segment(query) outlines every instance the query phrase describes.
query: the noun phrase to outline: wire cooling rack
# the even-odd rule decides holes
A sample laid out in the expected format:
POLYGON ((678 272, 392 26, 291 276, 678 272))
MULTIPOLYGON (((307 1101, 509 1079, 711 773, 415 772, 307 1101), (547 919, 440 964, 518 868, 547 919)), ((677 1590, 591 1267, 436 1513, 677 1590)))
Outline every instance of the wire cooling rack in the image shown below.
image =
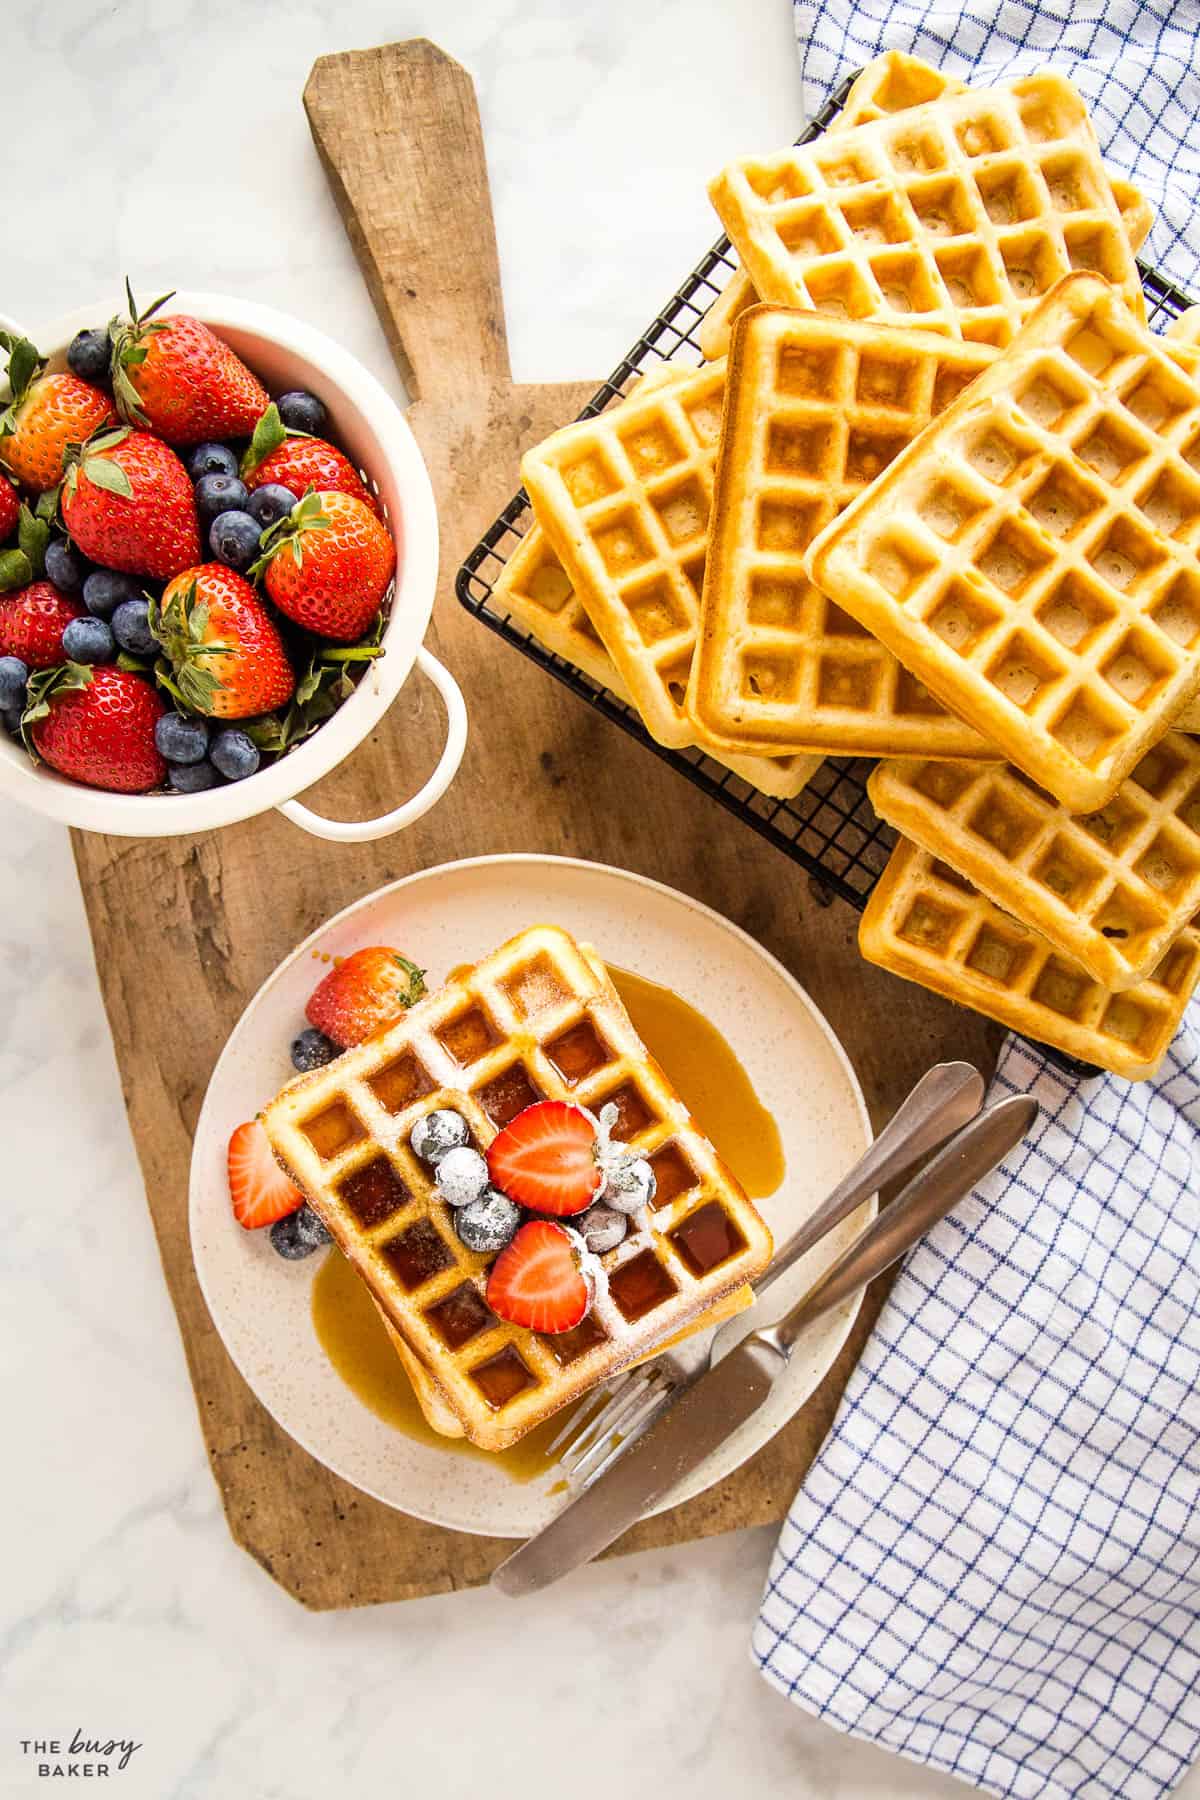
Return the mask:
MULTIPOLYGON (((668 750, 650 738, 635 709, 546 648, 492 599, 496 579, 533 517, 524 489, 518 491, 461 565, 455 585, 459 601, 478 619, 810 873, 823 900, 837 894, 860 911, 886 862, 896 834, 876 817, 867 798, 866 779, 873 765, 870 760, 827 757, 805 789, 789 800, 770 799, 697 749, 668 750)), ((705 359, 694 335, 707 311, 736 270, 736 258, 724 236, 704 256, 579 414, 589 418, 624 396, 641 376, 664 360, 698 367, 705 359)), ((1139 263, 1150 325, 1160 329, 1193 303, 1185 293, 1157 271, 1139 263)), ((840 112, 855 77, 851 76, 835 91, 796 141, 806 144, 824 132, 840 112)))

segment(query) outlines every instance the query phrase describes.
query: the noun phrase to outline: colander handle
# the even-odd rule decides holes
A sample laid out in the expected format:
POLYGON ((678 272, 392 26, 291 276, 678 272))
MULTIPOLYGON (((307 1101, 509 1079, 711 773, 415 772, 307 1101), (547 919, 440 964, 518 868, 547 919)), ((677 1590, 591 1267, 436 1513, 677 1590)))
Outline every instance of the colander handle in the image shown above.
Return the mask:
POLYGON ((294 799, 283 803, 276 809, 293 823, 316 837, 335 842, 363 842, 391 835, 417 821, 439 800, 456 774, 465 751, 468 728, 465 701, 455 678, 428 650, 420 648, 415 663, 437 688, 445 706, 447 718, 446 743, 436 768, 419 792, 399 807, 375 818, 362 821, 342 821, 325 818, 294 799))

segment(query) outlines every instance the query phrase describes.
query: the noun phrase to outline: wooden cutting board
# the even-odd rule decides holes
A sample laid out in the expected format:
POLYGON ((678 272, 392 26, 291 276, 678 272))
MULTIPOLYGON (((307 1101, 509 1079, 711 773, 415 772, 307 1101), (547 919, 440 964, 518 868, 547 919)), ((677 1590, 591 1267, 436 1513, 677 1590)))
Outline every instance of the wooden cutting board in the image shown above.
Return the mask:
MULTIPOLYGON (((457 565, 515 487, 521 450, 573 416, 596 384, 514 385, 510 378, 495 239, 478 113, 470 76, 430 42, 416 41, 320 59, 303 95, 313 135, 387 336, 415 401, 409 417, 430 469, 441 515, 442 569, 430 645, 460 678, 471 714, 471 745, 456 784, 432 815, 393 839, 353 848, 313 841, 273 814, 210 836, 138 841, 75 833, 73 841, 130 1120, 208 1450, 233 1537, 293 1596, 312 1608, 349 1607, 483 1583, 507 1549, 503 1542, 444 1531, 387 1509, 326 1471, 277 1428, 234 1369, 212 1326, 191 1266, 186 1213, 191 1138, 211 1069, 242 1008, 277 962, 324 918, 382 883, 441 861, 500 850, 563 853, 624 865, 688 892, 746 927, 803 981, 848 1048, 878 1125, 924 1068, 945 1055, 990 1065, 998 1034, 981 1021, 866 966, 855 952, 856 917, 844 905, 820 906, 796 867, 468 616, 452 597, 457 565)), ((833 1372, 785 1432, 728 1483, 629 1533, 616 1550, 642 1549, 781 1518, 820 1440, 879 1303, 876 1296, 833 1372)), ((442 734, 437 696, 415 675, 372 737, 313 793, 320 809, 343 818, 379 813, 415 788, 432 766, 442 734)))

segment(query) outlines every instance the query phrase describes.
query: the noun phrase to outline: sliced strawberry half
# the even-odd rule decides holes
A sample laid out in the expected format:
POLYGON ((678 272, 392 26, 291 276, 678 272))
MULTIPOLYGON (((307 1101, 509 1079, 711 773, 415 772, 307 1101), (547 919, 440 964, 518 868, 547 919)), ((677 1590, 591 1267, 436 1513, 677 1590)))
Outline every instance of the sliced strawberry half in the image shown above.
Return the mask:
POLYGON ((516 1202, 542 1214, 563 1218, 584 1211, 594 1199, 603 1178, 595 1158, 596 1130, 583 1110, 559 1101, 542 1101, 523 1110, 495 1139, 486 1154, 491 1182, 516 1202))
POLYGON ((238 1223, 247 1230, 265 1227, 298 1210, 305 1197, 285 1175, 276 1161, 261 1120, 256 1119, 239 1125, 232 1134, 228 1149, 229 1186, 234 1215, 238 1223))
POLYGON ((359 1044, 376 1031, 389 1024, 423 995, 424 973, 394 948, 370 945, 357 950, 338 963, 316 988, 305 1009, 308 1021, 343 1049, 359 1044))
POLYGON ((497 1258, 491 1270, 486 1291, 488 1305, 498 1317, 541 1333, 556 1334, 570 1330, 584 1319, 592 1302, 592 1285, 581 1269, 578 1247, 563 1227, 545 1219, 524 1224, 497 1258))

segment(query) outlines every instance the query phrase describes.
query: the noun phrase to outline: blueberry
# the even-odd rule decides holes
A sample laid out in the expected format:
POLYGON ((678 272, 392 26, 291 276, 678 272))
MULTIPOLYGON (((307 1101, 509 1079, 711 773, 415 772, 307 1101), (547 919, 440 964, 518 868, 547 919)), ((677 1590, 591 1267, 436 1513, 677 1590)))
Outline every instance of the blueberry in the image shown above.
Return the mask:
POLYGON ((0 720, 5 730, 15 737, 20 735, 23 713, 23 707, 15 708, 0 708, 0 720))
POLYGON ((288 489, 277 483, 268 483, 255 490, 246 501, 246 509, 264 530, 289 515, 296 503, 296 496, 288 489))
POLYGON ((293 1040, 290 1053, 293 1066, 299 1073, 311 1072, 326 1065, 340 1054, 338 1047, 325 1034, 311 1027, 304 1030, 293 1040))
POLYGON ((147 602, 144 596, 136 600, 131 599, 122 602, 113 613, 111 622, 114 635, 120 648, 135 656, 148 656, 154 654, 158 646, 149 623, 147 602))
POLYGON ((414 1124, 410 1136, 411 1147, 417 1156, 429 1164, 436 1165, 453 1149, 464 1146, 468 1143, 470 1132, 467 1121, 459 1112, 446 1108, 438 1108, 424 1115, 414 1124))
POLYGON ((460 1208, 454 1213, 454 1225, 460 1239, 470 1249, 481 1254, 491 1254, 502 1250, 512 1239, 521 1222, 521 1209, 495 1187, 488 1187, 479 1198, 460 1208))
POLYGON ((186 467, 193 483, 198 483, 203 477, 214 474, 237 476, 239 467, 237 456, 227 445, 215 442, 206 442, 195 446, 186 456, 186 467))
POLYGON ((624 1214, 606 1205, 598 1203, 590 1207, 581 1215, 570 1222, 582 1237, 588 1249, 599 1256, 617 1247, 627 1235, 629 1220, 624 1214))
POLYGON ((209 542, 212 553, 219 561, 236 570, 243 572, 248 569, 258 556, 262 528, 249 512, 238 510, 222 512, 213 522, 209 532, 209 542))
POLYGON ((70 621, 63 631, 62 642, 63 652, 68 660, 85 665, 103 664, 113 660, 115 653, 114 634, 108 623, 97 617, 85 616, 70 621))
POLYGON ((189 765, 199 763, 205 757, 208 746, 208 726, 203 720, 168 712, 159 719, 155 728, 155 742, 159 752, 168 762, 179 765, 189 765))
POLYGON ((222 775, 229 781, 239 781, 255 773, 260 764, 260 752, 246 732, 235 728, 227 728, 219 731, 213 741, 210 753, 211 760, 222 775))
POLYGON ((92 383, 107 381, 109 375, 111 347, 107 331, 102 328, 80 330, 72 340, 67 352, 67 363, 71 372, 81 379, 92 383))
POLYGON ((220 784, 220 776, 211 763, 206 760, 188 764, 170 764, 168 770, 168 784, 175 793, 188 794, 204 791, 220 784))
POLYGON ((484 1157, 472 1148, 464 1146, 450 1149, 437 1161, 437 1196, 451 1207, 460 1208, 479 1199, 484 1193, 488 1184, 488 1168, 484 1157))
POLYGON ((269 1235, 272 1247, 278 1254, 288 1260, 303 1259, 331 1241, 330 1234, 322 1221, 306 1202, 296 1211, 278 1220, 271 1226, 269 1235))
POLYGON ((110 619, 118 606, 126 602, 142 599, 143 589, 141 579, 133 575, 98 567, 88 573, 83 582, 83 601, 89 612, 101 619, 110 619))
POLYGON ((223 472, 205 474, 196 484, 194 497, 201 527, 210 526, 221 513, 243 509, 247 501, 247 488, 236 475, 223 472))
POLYGON ((625 1214, 634 1214, 652 1201, 656 1191, 656 1179, 653 1168, 646 1158, 628 1152, 607 1169, 602 1190, 602 1198, 607 1206, 625 1214))
POLYGON ((47 545, 45 553, 45 576, 62 592, 74 594, 80 591, 91 566, 70 542, 64 539, 54 539, 47 545))
POLYGON ((276 403, 280 417, 285 427, 312 435, 321 435, 326 429, 328 415, 324 405, 313 393, 303 390, 295 390, 280 396, 276 403))
POLYGON ((0 657, 0 710, 7 712, 14 709, 19 711, 24 708, 29 671, 27 665, 17 657, 6 655, 0 657))

